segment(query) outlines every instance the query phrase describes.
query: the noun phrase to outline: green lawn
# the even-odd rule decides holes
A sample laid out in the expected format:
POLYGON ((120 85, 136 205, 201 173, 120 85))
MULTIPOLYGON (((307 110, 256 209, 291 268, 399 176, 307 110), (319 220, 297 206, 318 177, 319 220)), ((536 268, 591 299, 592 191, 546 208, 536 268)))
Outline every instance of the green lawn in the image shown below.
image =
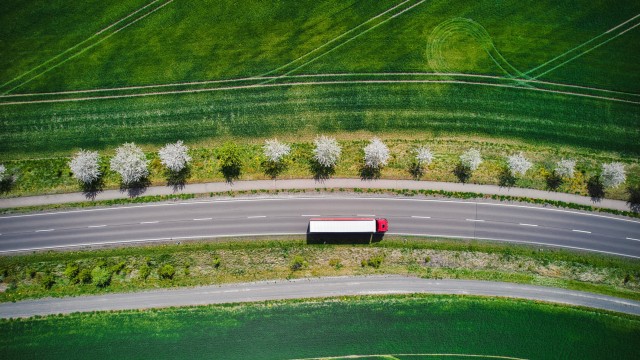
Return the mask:
MULTIPOLYGON (((640 322, 637 317, 632 317, 526 301, 454 296, 391 296, 334 299, 327 301, 296 301, 108 313, 77 314, 21 320, 0 320, 0 346, 5 357, 27 359, 52 358, 106 358, 163 358, 278 359, 307 358, 355 355, 410 354, 454 354, 496 356, 535 359, 631 359, 637 356, 637 340, 640 335, 640 322)), ((463 357, 398 355, 397 359, 458 359, 463 357)))
POLYGON ((534 4, 515 1, 450 2, 446 1, 314 1, 259 2, 201 1, 196 4, 182 0, 152 2, 147 8, 139 1, 68 4, 61 2, 18 2, 13 0, 0 4, 0 92, 6 94, 0 98, 0 154, 9 157, 38 157, 69 152, 79 147, 98 149, 109 148, 128 140, 153 146, 180 139, 191 142, 224 137, 260 137, 290 134, 338 133, 365 130, 374 133, 410 131, 432 136, 445 134, 493 136, 546 144, 610 151, 635 156, 640 155, 640 64, 633 60, 640 49, 639 17, 607 33, 640 13, 640 4, 627 1, 608 2, 580 0, 567 5, 545 0, 534 4), (289 76, 276 79, 263 78, 229 82, 181 85, 34 96, 9 96, 35 92, 65 91, 233 79, 269 74, 289 76), (305 78, 300 74, 348 74, 305 78), (522 81, 528 78, 561 83, 555 84, 522 81), (464 74, 433 76, 433 71, 464 74), (565 84, 603 89, 569 87, 565 84), (493 78, 467 76, 484 74, 493 78))

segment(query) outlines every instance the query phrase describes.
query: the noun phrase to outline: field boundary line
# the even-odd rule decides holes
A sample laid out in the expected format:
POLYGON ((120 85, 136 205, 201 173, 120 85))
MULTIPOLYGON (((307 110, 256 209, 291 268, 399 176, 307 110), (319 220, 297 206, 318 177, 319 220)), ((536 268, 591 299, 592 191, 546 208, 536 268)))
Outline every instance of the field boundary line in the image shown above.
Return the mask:
POLYGON ((347 31, 341 34, 320 46, 293 60, 288 63, 270 71, 261 75, 258 75, 258 77, 263 77, 267 75, 271 74, 284 68, 311 54, 316 51, 326 46, 342 37, 372 21, 390 12, 412 0, 406 0, 402 2, 373 17, 369 19, 347 31))
MULTIPOLYGON (((607 34, 634 20, 640 16, 640 13, 632 18, 596 36, 577 46, 572 48, 557 56, 531 69, 524 72, 524 74, 528 75, 535 71, 544 67, 555 61, 560 59, 579 49, 607 34)), ((538 75, 532 78, 536 79, 538 77, 543 75, 538 75)), ((617 34, 614 38, 620 35, 621 34, 617 34)), ((611 41, 610 39, 605 42, 611 41)), ((634 27, 638 25, 637 23, 634 27)))
POLYGON ((625 34, 627 32, 639 26, 640 26, 640 22, 633 26, 598 44, 590 48, 579 54, 574 56, 567 60, 531 78, 536 79, 553 71, 580 57, 581 57, 594 50, 625 34))
POLYGON ((464 357, 479 358, 492 359, 515 360, 527 360, 529 359, 495 355, 464 354, 442 353, 418 353, 414 354, 404 353, 400 353, 396 354, 379 354, 357 355, 336 356, 326 357, 296 358, 290 360, 332 360, 349 359, 372 358, 372 357, 385 359, 394 358, 397 356, 407 357, 414 356, 419 356, 424 357, 428 356, 439 357, 464 357))
POLYGON ((571 96, 581 97, 640 105, 640 101, 635 101, 618 98, 564 91, 504 84, 498 84, 457 80, 357 80, 351 81, 338 80, 334 81, 298 82, 267 84, 262 83, 258 84, 243 85, 213 88, 164 91, 134 94, 112 95, 89 97, 36 100, 5 102, 0 103, 0 106, 48 103, 72 102, 98 100, 129 98, 165 95, 197 93, 236 90, 245 89, 299 86, 337 85, 364 84, 450 84, 484 86, 533 91, 571 96))
POLYGON ((364 31, 359 33, 334 47, 308 61, 284 74, 284 75, 288 75, 309 64, 315 61, 339 48, 361 36, 373 30, 391 20, 416 7, 420 5, 427 0, 422 0, 417 3, 412 5, 396 14, 364 31))
POLYGON ((2 88, 11 83, 25 76, 30 73, 54 60, 72 50, 90 40, 111 28, 115 26, 119 23, 125 20, 155 3, 162 0, 155 0, 150 3, 138 9, 126 16, 106 27, 82 41, 71 47, 65 50, 61 53, 38 65, 16 77, 6 82, 0 86, 2 88))
POLYGON ((63 60, 48 68, 44 70, 38 74, 28 79, 8 90, 3 93, 7 94, 20 87, 56 68, 60 66, 91 49, 119 32, 143 19, 173 2, 175 0, 169 0, 163 4, 139 17, 125 25, 112 32, 108 34, 104 37, 63 60))
POLYGON ((598 92, 604 92, 629 96, 640 97, 640 94, 619 91, 600 88, 569 84, 537 80, 524 80, 492 75, 456 73, 428 72, 383 72, 381 73, 337 73, 315 74, 303 74, 283 76, 261 77, 249 77, 233 79, 199 81, 175 83, 108 88, 103 88, 41 93, 29 93, 0 95, 0 99, 5 98, 28 97, 38 96, 59 95, 79 94, 114 91, 122 91, 184 86, 239 82, 246 81, 269 79, 284 79, 293 78, 336 77, 387 76, 433 76, 489 79, 501 81, 516 82, 528 82, 553 86, 588 90, 598 92))

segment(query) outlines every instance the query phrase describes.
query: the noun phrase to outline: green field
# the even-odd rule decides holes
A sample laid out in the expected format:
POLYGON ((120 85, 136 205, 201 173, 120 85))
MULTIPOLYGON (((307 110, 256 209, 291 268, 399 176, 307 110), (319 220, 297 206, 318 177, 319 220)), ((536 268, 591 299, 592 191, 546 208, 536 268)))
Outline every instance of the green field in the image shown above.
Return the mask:
POLYGON ((348 355, 396 355, 396 359, 461 359, 463 356, 443 356, 447 354, 497 356, 533 359, 632 359, 637 357, 637 340, 640 336, 639 318, 526 301, 450 296, 396 296, 331 299, 327 301, 296 301, 108 313, 77 314, 20 320, 0 320, 0 348, 6 358, 36 359, 45 358, 58 359, 86 358, 99 359, 127 358, 180 359, 215 358, 224 359, 284 359, 330 357, 344 357, 348 355))
POLYGON ((427 137, 445 135, 479 135, 614 152, 634 156, 640 154, 640 67, 635 58, 640 51, 640 3, 577 0, 570 3, 502 1, 452 2, 446 1, 291 1, 281 2, 255 1, 239 4, 229 1, 107 1, 72 4, 57 0, 46 4, 11 0, 0 4, 0 153, 6 158, 46 156, 67 153, 79 147, 97 149, 110 148, 125 141, 156 145, 179 139, 194 142, 230 136, 240 138, 292 134, 336 133, 358 130, 380 133, 412 131, 427 137))

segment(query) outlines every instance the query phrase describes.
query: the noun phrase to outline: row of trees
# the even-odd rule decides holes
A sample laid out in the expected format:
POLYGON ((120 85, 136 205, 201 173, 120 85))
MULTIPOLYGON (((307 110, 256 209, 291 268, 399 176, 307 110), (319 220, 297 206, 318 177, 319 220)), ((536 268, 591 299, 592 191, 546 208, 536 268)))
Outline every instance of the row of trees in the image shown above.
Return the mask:
MULTIPOLYGON (((148 176, 148 162, 141 148, 132 143, 126 143, 116 149, 116 155, 110 159, 110 168, 119 174, 123 185, 128 186, 135 185, 148 176)), ((313 160, 316 173, 326 177, 330 176, 340 159, 342 149, 336 139, 320 135, 314 141, 313 160)), ((99 180, 101 174, 98 152, 81 150, 77 152, 68 164, 75 178, 84 184, 92 184, 99 180)), ((374 138, 364 147, 363 170, 363 177, 379 177, 380 170, 387 165, 391 155, 389 148, 379 138, 374 138)), ((263 150, 265 172, 275 178, 286 166, 285 159, 291 154, 291 146, 274 139, 264 141, 263 150)), ((189 148, 181 141, 162 147, 158 152, 160 161, 170 173, 177 174, 186 170, 192 158, 188 155, 189 148)), ((241 148, 236 143, 226 143, 219 149, 218 157, 221 170, 228 181, 239 177, 242 166, 241 148)), ((521 152, 506 157, 506 165, 500 177, 500 185, 511 187, 519 176, 523 176, 534 166, 521 152)), ((624 165, 617 162, 602 164, 601 175, 590 178, 590 187, 598 188, 616 187, 625 182, 626 178, 624 165)), ((483 161, 480 151, 472 147, 459 156, 459 161, 453 172, 461 182, 466 182, 483 161)), ((547 186, 555 191, 565 180, 573 178, 575 173, 576 161, 571 159, 563 159, 557 162, 547 178, 547 186)), ((423 175, 428 165, 432 163, 435 156, 427 146, 419 146, 413 150, 414 157, 410 169, 411 173, 417 178, 423 175)), ((0 164, 0 177, 4 174, 5 169, 0 164)))

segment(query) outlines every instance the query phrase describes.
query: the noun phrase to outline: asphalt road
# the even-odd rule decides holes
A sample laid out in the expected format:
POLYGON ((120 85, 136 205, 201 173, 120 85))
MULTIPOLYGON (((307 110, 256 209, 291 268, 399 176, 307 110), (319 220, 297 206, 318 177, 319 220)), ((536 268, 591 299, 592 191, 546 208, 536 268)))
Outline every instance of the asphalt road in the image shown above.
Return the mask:
POLYGON ((262 235, 306 234, 309 218, 313 216, 371 216, 388 218, 390 226, 389 234, 406 234, 485 239, 561 247, 640 258, 640 222, 619 217, 563 210, 496 203, 484 203, 450 200, 433 200, 389 197, 379 198, 337 196, 295 197, 254 198, 151 204, 0 217, 0 254, 37 250, 110 244, 193 239, 212 237, 262 235))
POLYGON ((160 290, 143 292, 66 298, 51 298, 0 304, 0 318, 12 318, 79 312, 155 308, 242 302, 251 302, 284 299, 330 297, 351 295, 399 294, 422 293, 493 296, 528 299, 589 307, 636 315, 640 315, 640 302, 583 292, 537 286, 481 281, 459 280, 434 280, 397 276, 373 276, 371 277, 348 277, 320 278, 223 285, 192 288, 160 290))

